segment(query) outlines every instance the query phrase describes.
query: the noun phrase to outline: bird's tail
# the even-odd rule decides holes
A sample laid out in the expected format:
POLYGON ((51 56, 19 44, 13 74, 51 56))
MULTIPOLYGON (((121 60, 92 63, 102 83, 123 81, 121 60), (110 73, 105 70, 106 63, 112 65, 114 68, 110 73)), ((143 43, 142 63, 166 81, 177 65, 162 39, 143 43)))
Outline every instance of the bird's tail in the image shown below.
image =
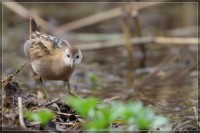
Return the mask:
POLYGON ((30 20, 30 32, 32 33, 36 31, 39 31, 37 24, 33 17, 31 15, 30 20))

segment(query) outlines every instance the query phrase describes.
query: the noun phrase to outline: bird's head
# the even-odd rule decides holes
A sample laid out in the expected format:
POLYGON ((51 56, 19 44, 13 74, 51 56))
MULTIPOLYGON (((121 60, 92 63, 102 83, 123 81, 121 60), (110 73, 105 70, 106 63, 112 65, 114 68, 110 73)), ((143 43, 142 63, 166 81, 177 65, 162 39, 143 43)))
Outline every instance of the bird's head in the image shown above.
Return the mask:
POLYGON ((74 47, 71 47, 67 48, 64 54, 64 61, 66 65, 71 67, 72 68, 78 64, 80 64, 82 60, 82 54, 80 50, 78 48, 74 47))

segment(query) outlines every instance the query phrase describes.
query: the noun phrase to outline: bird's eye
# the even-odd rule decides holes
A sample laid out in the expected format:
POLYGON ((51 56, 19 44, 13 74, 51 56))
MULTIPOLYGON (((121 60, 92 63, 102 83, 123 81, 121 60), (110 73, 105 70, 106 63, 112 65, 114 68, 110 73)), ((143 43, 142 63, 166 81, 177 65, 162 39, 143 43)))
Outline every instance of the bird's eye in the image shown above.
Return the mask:
POLYGON ((77 60, 79 57, 80 56, 76 56, 77 60))
POLYGON ((68 53, 67 57, 69 58, 70 56, 68 53))

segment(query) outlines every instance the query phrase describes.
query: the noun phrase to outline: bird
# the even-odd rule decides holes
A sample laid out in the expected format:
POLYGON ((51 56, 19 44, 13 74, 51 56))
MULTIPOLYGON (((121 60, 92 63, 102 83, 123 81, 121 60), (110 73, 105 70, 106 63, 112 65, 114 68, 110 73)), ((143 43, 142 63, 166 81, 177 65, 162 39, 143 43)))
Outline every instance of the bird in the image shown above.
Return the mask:
POLYGON ((40 82, 45 93, 47 98, 49 99, 49 97, 45 89, 44 88, 42 80, 43 78, 49 80, 61 80, 68 84, 68 93, 71 95, 76 96, 75 94, 71 92, 71 89, 69 80, 77 65, 81 63, 82 59, 82 54, 81 50, 75 47, 70 45, 68 41, 47 34, 41 33, 36 22, 33 17, 30 17, 30 32, 29 39, 26 40, 24 44, 24 52, 30 63, 34 72, 39 76, 40 76, 40 82))

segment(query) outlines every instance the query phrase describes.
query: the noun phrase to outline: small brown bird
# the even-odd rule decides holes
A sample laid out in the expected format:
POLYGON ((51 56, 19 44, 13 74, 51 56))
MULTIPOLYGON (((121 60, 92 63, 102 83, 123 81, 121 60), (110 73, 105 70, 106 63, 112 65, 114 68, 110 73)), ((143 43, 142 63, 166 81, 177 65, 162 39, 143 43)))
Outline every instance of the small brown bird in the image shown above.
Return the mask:
MULTIPOLYGON (((81 51, 77 48, 72 46, 65 40, 45 34, 40 33, 40 32, 36 23, 34 19, 32 17, 30 20, 31 26, 30 39, 25 42, 24 47, 24 52, 27 57, 30 61, 32 68, 36 74, 43 78, 50 80, 62 80, 68 83, 68 90, 69 94, 74 95, 70 90, 71 90, 69 80, 74 70, 76 65, 80 64, 82 60, 82 55, 81 51)), ((43 88, 46 95, 49 98, 44 88, 43 88)), ((42 84, 42 79, 41 82, 42 84)))

